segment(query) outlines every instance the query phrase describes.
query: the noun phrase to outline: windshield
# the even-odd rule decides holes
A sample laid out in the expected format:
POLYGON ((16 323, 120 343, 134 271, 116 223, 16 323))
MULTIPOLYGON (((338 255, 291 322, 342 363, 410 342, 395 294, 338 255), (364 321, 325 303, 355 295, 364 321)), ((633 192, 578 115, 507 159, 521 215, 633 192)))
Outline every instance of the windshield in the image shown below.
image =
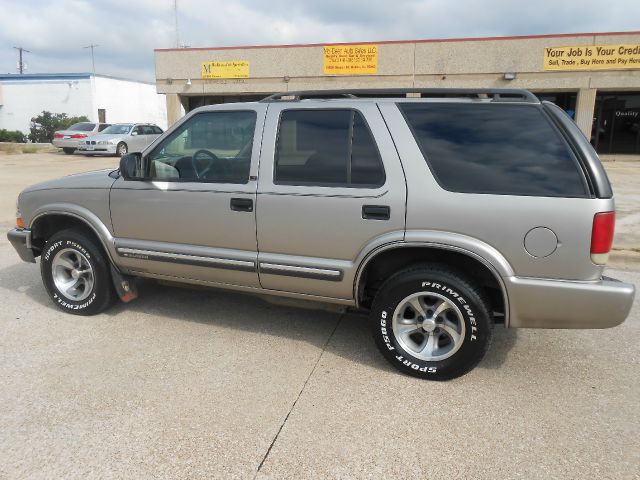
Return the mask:
POLYGON ((68 130, 77 131, 91 131, 95 128, 95 124, 91 123, 76 123, 68 128, 68 130))
POLYGON ((124 134, 128 134, 133 125, 130 124, 115 124, 117 125, 112 125, 101 132, 103 134, 118 134, 122 135, 124 134))

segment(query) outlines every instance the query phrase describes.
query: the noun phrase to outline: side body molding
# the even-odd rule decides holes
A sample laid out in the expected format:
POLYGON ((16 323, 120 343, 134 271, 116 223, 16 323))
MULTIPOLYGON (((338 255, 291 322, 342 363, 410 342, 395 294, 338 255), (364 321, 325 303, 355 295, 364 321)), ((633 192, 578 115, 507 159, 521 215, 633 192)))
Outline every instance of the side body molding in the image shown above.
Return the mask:
POLYGON ((39 219, 49 215, 64 215, 73 217, 83 222, 92 229, 99 239, 109 257, 112 264, 117 267, 115 260, 117 256, 114 239, 109 229, 100 218, 88 209, 75 204, 67 203, 55 203, 41 206, 34 211, 33 215, 28 224, 31 230, 36 225, 39 219))

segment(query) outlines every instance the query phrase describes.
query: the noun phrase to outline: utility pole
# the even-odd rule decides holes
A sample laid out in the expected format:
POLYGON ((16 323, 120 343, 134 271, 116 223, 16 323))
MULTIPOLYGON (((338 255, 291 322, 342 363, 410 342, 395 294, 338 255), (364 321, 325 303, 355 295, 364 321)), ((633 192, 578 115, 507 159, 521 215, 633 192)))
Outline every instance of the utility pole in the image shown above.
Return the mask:
POLYGON ((179 30, 178 19, 178 3, 177 5, 178 0, 174 0, 174 12, 175 28, 175 32, 176 48, 180 48, 179 30))
POLYGON ((20 74, 24 74, 25 65, 23 59, 23 52, 30 53, 32 53, 22 47, 12 47, 15 49, 19 51, 19 55, 18 70, 20 74))
POLYGON ((87 49, 91 49, 92 69, 92 71, 95 78, 95 65, 94 52, 94 48, 98 47, 100 45, 94 44, 90 44, 90 45, 82 47, 82 48, 87 49))

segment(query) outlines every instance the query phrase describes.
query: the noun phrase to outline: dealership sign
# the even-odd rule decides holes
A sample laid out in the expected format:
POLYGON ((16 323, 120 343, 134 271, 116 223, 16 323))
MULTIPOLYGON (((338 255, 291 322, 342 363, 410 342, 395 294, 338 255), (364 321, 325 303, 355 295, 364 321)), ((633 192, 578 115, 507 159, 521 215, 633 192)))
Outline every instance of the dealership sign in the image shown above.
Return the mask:
POLYGON ((558 47, 544 47, 544 70, 554 71, 571 70, 597 70, 640 69, 640 44, 615 44, 609 45, 570 46, 558 47))
POLYGON ((323 71, 325 75, 369 75, 377 73, 378 59, 378 46, 373 44, 362 44, 360 45, 328 45, 323 47, 324 52, 323 71))
POLYGON ((210 61, 202 63, 202 79, 236 79, 249 78, 250 65, 248 61, 239 61, 210 61))

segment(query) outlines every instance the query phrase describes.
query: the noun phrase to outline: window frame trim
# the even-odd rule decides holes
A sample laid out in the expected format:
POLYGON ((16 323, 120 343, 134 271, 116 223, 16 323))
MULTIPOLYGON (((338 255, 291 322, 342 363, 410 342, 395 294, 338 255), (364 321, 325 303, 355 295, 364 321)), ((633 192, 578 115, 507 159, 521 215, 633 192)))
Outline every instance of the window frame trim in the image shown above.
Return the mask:
POLYGON ((547 123, 558 139, 565 147, 575 167, 584 191, 582 195, 544 194, 504 192, 470 191, 457 190, 446 186, 439 177, 433 166, 429 156, 425 151, 420 141, 412 124, 407 117, 403 105, 427 105, 438 104, 461 105, 457 102, 435 102, 431 103, 417 102, 397 102, 396 105, 405 122, 431 173, 435 181, 443 190, 453 193, 471 195, 489 195, 531 197, 558 198, 584 198, 588 199, 592 197, 588 182, 582 167, 571 145, 563 135, 558 131, 558 127, 549 117, 544 110, 541 105, 517 104, 482 103, 482 105, 490 105, 493 107, 508 107, 517 106, 533 108, 539 111, 544 121, 547 123))
POLYGON ((378 144, 364 112, 357 108, 352 106, 334 106, 332 107, 310 107, 306 108, 302 107, 283 108, 278 114, 278 119, 274 150, 274 154, 272 172, 272 179, 273 185, 280 186, 293 186, 334 188, 365 189, 373 190, 383 188, 387 182, 387 175, 380 148, 378 144), (352 156, 353 142, 353 134, 355 119, 355 112, 360 115, 377 151, 379 163, 382 169, 383 177, 383 182, 380 184, 362 184, 342 183, 324 182, 326 183, 298 181, 278 181, 276 175, 278 163, 279 145, 281 130, 282 118, 284 113, 290 111, 348 111, 351 113, 348 133, 349 138, 347 170, 347 181, 351 181, 352 156))
MULTIPOLYGON (((251 109, 233 109, 231 110, 211 110, 196 112, 187 118, 156 145, 147 153, 143 157, 143 162, 145 179, 152 182, 167 182, 178 183, 201 184, 234 185, 247 185, 251 180, 251 164, 253 160, 254 152, 254 145, 256 134, 256 130, 258 127, 258 111, 251 109), (150 174, 151 165, 149 157, 164 144, 167 139, 173 136, 175 132, 198 116, 221 113, 235 113, 237 112, 250 113, 254 115, 254 125, 251 142, 251 150, 250 161, 246 181, 242 182, 223 182, 206 180, 174 179, 153 178, 150 174)), ((168 132, 168 130, 160 134, 158 138, 168 132)))

